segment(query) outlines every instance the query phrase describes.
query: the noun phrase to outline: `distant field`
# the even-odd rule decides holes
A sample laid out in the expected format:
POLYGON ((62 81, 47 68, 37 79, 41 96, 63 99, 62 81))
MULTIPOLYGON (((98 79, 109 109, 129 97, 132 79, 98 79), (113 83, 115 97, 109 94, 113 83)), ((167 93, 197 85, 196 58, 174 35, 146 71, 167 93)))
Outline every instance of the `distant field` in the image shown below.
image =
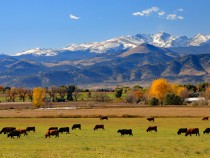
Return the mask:
POLYGON ((210 158, 210 135, 205 135, 201 132, 207 127, 210 127, 209 121, 203 121, 199 118, 156 118, 155 122, 149 122, 144 118, 110 118, 102 121, 97 118, 6 118, 0 118, 0 128, 7 126, 13 126, 19 128, 24 128, 28 126, 36 126, 37 131, 35 133, 31 132, 28 136, 23 136, 19 139, 12 139, 8 138, 3 134, 0 135, 0 140, 1 144, 0 153, 0 158, 29 158, 27 157, 36 158, 96 158, 100 157, 105 158, 154 158, 164 158, 162 157, 171 158, 191 158, 193 157, 210 158), (60 134, 60 138, 44 138, 44 134, 50 126, 66 127, 65 126, 71 127, 75 123, 80 123, 82 126, 82 130, 70 131, 70 134, 60 134), (200 128, 200 136, 191 136, 177 135, 176 133, 179 127, 196 127, 200 128), (126 136, 119 136, 121 135, 116 130, 124 128, 133 129, 133 137, 126 136), (147 133, 146 128, 151 125, 155 125, 158 126, 158 132, 147 133), (96 124, 104 124, 105 130, 92 131, 96 124))

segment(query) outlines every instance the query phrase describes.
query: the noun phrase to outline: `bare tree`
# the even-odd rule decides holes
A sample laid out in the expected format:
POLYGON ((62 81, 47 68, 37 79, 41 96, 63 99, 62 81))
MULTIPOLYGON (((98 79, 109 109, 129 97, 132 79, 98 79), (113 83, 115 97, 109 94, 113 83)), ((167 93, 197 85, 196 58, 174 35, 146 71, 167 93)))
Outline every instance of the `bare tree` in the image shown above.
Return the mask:
POLYGON ((17 88, 17 95, 19 96, 20 100, 23 100, 21 101, 25 102, 25 99, 28 93, 28 90, 25 88, 17 88))
POLYGON ((73 91, 73 96, 75 100, 76 102, 80 96, 81 96, 79 88, 76 86, 74 92, 73 91))

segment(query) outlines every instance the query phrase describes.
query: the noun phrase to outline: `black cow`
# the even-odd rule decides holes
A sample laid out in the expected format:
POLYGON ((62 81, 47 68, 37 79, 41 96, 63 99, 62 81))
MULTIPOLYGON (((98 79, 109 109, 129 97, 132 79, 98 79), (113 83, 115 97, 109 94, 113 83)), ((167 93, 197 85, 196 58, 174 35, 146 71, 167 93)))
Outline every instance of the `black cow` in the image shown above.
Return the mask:
POLYGON ((59 137, 59 130, 55 129, 56 130, 47 130, 49 131, 45 134, 45 138, 49 137, 49 139, 51 135, 55 135, 55 139, 57 137, 59 137))
POLYGON ((7 137, 10 137, 14 139, 14 136, 17 136, 15 137, 20 138, 21 132, 16 130, 12 131, 9 133, 7 137))
POLYGON ((75 124, 72 126, 72 130, 77 129, 77 128, 81 130, 81 124, 75 124))
POLYGON ((62 133, 64 132, 69 133, 69 127, 61 127, 60 129, 59 127, 59 132, 62 133))
POLYGON ((94 130, 101 129, 105 130, 104 129, 104 125, 95 125, 94 130))
POLYGON ((152 126, 148 127, 146 131, 148 132, 153 131, 153 130, 157 132, 157 126, 152 126))
POLYGON ((182 133, 186 133, 187 132, 187 128, 180 128, 177 133, 179 135, 182 133))
POLYGON ((107 116, 104 116, 100 117, 100 120, 108 120, 108 117, 107 116))
POLYGON ((189 129, 188 129, 185 135, 185 136, 190 135, 191 137, 191 134, 196 134, 197 137, 197 135, 200 136, 199 132, 199 128, 191 128, 189 129))
POLYGON ((150 117, 146 119, 149 121, 153 121, 154 123, 154 117, 150 117))
POLYGON ((58 130, 58 127, 50 127, 48 130, 48 131, 51 130, 58 130))
POLYGON ((204 120, 204 121, 209 119, 207 118, 209 117, 203 117, 202 120, 204 120))
POLYGON ((133 137, 132 130, 133 129, 119 129, 117 133, 121 133, 121 137, 122 135, 126 135, 126 134, 130 136, 132 135, 133 137))
POLYGON ((0 135, 2 133, 7 134, 15 130, 17 128, 13 127, 6 127, 2 128, 2 130, 0 131, 0 135))
POLYGON ((35 132, 35 127, 27 127, 26 130, 28 132, 32 131, 35 132))
POLYGON ((208 135, 210 132, 210 128, 206 128, 203 132, 203 134, 207 133, 208 135))

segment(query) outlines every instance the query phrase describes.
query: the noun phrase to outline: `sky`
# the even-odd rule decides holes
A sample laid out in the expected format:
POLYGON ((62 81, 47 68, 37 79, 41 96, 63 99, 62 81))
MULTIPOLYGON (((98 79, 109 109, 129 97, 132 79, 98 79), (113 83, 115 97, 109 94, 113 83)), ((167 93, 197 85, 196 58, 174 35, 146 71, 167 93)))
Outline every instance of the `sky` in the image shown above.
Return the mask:
POLYGON ((176 36, 185 35, 189 37, 192 37, 199 33, 210 35, 210 0, 0 0, 0 53, 12 55, 26 50, 35 48, 56 49, 62 48, 72 44, 77 44, 102 41, 121 36, 128 35, 134 35, 139 33, 146 34, 151 34, 161 32, 166 32, 176 36))

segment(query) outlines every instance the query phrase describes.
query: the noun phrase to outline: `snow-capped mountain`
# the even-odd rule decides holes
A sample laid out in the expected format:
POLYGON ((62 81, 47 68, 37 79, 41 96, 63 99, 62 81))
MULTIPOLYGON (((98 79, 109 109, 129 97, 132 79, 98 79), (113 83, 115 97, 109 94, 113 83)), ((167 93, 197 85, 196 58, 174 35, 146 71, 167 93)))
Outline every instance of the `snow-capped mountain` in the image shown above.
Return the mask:
POLYGON ((14 56, 28 55, 43 56, 53 56, 57 55, 57 54, 59 50, 50 49, 46 49, 36 48, 35 49, 31 49, 23 52, 18 53, 14 56))
POLYGON ((190 42, 190 46, 199 46, 204 44, 209 43, 210 39, 209 37, 210 37, 210 36, 207 36, 202 34, 199 34, 195 36, 190 42))
POLYGON ((189 38, 185 36, 181 36, 177 37, 169 34, 168 33, 160 32, 161 33, 153 34, 137 34, 133 36, 129 35, 130 36, 123 36, 99 42, 86 43, 78 44, 72 44, 64 48, 58 49, 41 49, 39 48, 33 49, 18 53, 14 56, 28 55, 39 56, 55 56, 63 52, 78 52, 83 51, 91 53, 110 53, 122 51, 126 51, 134 48, 140 45, 141 44, 145 43, 153 45, 157 47, 169 48, 172 47, 182 47, 199 46, 207 44, 210 44, 210 35, 207 35, 199 34, 192 38, 189 38))

